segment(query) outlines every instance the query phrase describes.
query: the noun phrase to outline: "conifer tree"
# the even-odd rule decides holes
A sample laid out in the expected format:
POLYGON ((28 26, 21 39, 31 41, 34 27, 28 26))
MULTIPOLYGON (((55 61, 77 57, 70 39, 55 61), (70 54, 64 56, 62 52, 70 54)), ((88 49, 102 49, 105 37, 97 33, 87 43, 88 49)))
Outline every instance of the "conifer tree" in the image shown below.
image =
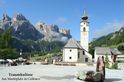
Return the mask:
POLYGON ((11 47, 12 37, 12 36, 9 30, 7 29, 5 29, 0 38, 0 59, 10 59, 17 58, 18 54, 17 56, 17 53, 15 49, 11 47))

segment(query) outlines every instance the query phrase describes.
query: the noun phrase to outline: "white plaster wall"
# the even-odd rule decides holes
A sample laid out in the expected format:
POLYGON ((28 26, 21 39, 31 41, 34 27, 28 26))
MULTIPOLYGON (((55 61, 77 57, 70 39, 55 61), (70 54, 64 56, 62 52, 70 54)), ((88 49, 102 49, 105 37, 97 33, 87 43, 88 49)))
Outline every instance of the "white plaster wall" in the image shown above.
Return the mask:
POLYGON ((88 51, 88 47, 89 39, 89 27, 88 22, 81 22, 80 25, 80 38, 81 44, 84 49, 88 51), (83 29, 85 26, 86 30, 84 33, 83 29))
POLYGON ((83 55, 83 50, 79 50, 80 54, 80 58, 78 60, 79 63, 88 63, 86 62, 85 62, 85 58, 88 58, 88 62, 92 62, 92 55, 88 53, 85 51, 85 55, 83 55))
POLYGON ((83 27, 86 27, 87 28, 86 31, 89 31, 89 23, 85 21, 86 22, 82 21, 80 24, 80 29, 81 27, 80 31, 83 31, 83 27))
POLYGON ((62 56, 64 62, 65 60, 65 49, 63 49, 63 58, 62 56))
MULTIPOLYGON (((105 55, 96 54, 95 52, 94 56, 95 54, 94 58, 95 64, 97 61, 98 57, 103 56, 104 56, 104 60, 105 59, 105 55)), ((111 59, 111 55, 108 55, 109 61, 113 61, 111 59)))
POLYGON ((83 50, 79 49, 71 49, 72 51, 70 53, 70 49, 63 49, 63 62, 75 62, 82 63, 86 63, 85 60, 85 58, 88 58, 88 62, 92 62, 92 56, 88 53, 86 51, 84 56, 83 54, 83 50), (78 59, 78 51, 80 53, 80 57, 78 59), (69 59, 69 57, 72 57, 72 59, 69 59))
POLYGON ((77 62, 78 60, 78 49, 69 49, 64 48, 63 51, 64 49, 63 54, 63 61, 66 62, 77 62), (72 57, 70 60, 69 57, 72 57), (71 52, 69 51, 71 50, 71 52))
POLYGON ((124 61, 124 55, 117 55, 117 59, 115 60, 124 61))
POLYGON ((80 52, 80 58, 78 60, 79 63, 84 63, 84 60, 85 56, 83 54, 83 50, 79 49, 78 52, 80 52))
POLYGON ((92 62, 92 55, 90 53, 86 52, 85 51, 86 55, 85 53, 86 56, 84 57, 88 58, 88 62, 92 62))

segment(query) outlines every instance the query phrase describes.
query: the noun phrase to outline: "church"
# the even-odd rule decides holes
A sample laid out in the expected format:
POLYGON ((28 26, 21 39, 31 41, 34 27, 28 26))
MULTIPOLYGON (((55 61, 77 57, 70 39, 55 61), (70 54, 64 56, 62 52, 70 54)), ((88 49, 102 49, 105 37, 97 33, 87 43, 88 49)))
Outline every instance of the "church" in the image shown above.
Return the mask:
POLYGON ((88 50, 89 46, 89 26, 88 17, 85 12, 84 10, 84 14, 81 19, 80 26, 80 41, 76 41, 76 40, 72 38, 68 40, 67 44, 64 46, 63 51, 63 62, 68 62, 83 63, 87 63, 92 62, 92 55, 89 53, 88 52, 89 48, 88 50))

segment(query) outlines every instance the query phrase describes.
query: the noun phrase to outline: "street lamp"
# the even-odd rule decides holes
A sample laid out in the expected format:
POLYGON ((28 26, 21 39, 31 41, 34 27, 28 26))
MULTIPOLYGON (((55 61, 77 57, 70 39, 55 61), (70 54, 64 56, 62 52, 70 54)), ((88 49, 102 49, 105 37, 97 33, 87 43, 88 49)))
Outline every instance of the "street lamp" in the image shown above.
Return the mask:
POLYGON ((22 49, 20 49, 20 55, 19 59, 20 63, 23 61, 22 54, 22 49))
POLYGON ((22 56, 22 49, 20 49, 20 56, 22 56))

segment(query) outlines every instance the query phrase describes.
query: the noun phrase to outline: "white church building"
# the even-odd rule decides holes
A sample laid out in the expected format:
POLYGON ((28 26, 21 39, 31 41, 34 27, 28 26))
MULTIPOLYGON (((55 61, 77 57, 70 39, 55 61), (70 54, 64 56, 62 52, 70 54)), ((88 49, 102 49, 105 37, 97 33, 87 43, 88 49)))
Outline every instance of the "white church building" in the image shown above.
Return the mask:
POLYGON ((78 42, 75 40, 71 38, 64 47, 63 50, 63 62, 70 62, 85 63, 92 62, 92 55, 88 53, 89 41, 89 26, 88 17, 85 13, 84 11, 84 16, 83 14, 82 19, 80 25, 80 42, 78 42))

